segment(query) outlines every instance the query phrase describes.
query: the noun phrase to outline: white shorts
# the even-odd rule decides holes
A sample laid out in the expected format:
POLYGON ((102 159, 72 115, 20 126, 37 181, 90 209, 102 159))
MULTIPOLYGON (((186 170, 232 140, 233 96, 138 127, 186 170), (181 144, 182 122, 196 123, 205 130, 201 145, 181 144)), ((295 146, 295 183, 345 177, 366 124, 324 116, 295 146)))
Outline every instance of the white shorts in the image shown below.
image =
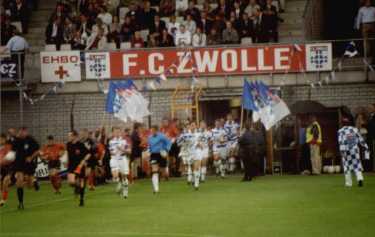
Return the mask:
POLYGON ((208 148, 204 149, 197 149, 195 153, 195 156, 192 158, 195 160, 201 161, 202 160, 208 158, 209 154, 209 152, 208 148))
POLYGON ((228 153, 228 147, 226 146, 215 146, 214 145, 213 150, 214 155, 216 155, 220 157, 220 159, 227 159, 228 153))
POLYGON ((125 158, 111 158, 110 163, 111 172, 112 171, 117 171, 121 173, 121 174, 128 175, 129 173, 129 163, 128 159, 124 157, 125 158))

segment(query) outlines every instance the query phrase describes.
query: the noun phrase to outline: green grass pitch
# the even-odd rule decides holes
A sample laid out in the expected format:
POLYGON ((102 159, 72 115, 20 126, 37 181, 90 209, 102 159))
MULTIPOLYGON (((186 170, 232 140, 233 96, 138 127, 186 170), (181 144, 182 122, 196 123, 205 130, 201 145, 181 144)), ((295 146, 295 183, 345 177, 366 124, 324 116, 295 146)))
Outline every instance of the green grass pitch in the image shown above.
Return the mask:
POLYGON ((25 211, 16 211, 15 189, 12 188, 8 204, 0 210, 0 237, 16 236, 35 237, 190 237, 232 237, 269 236, 302 237, 307 236, 320 237, 324 236, 351 237, 375 237, 375 175, 365 175, 365 187, 361 188, 354 186, 350 189, 343 186, 343 175, 318 176, 268 176, 259 178, 252 183, 242 183, 239 176, 222 180, 211 176, 197 192, 186 184, 184 179, 175 179, 161 183, 161 194, 152 195, 150 180, 142 180, 131 186, 129 199, 124 200, 114 193, 114 185, 101 186, 87 194, 85 207, 79 208, 70 188, 64 183, 63 195, 52 194, 49 184, 44 183, 40 192, 29 190, 25 192, 25 211))

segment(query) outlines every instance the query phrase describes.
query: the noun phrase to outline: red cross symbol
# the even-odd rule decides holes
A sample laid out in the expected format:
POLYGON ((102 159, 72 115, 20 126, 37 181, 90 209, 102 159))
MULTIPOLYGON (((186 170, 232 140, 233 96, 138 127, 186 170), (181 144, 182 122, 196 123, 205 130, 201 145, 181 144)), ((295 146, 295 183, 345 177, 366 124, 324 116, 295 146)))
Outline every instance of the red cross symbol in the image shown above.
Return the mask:
POLYGON ((66 70, 64 70, 63 66, 59 66, 59 69, 55 71, 55 75, 58 75, 60 80, 64 79, 64 75, 68 76, 68 71, 66 70))

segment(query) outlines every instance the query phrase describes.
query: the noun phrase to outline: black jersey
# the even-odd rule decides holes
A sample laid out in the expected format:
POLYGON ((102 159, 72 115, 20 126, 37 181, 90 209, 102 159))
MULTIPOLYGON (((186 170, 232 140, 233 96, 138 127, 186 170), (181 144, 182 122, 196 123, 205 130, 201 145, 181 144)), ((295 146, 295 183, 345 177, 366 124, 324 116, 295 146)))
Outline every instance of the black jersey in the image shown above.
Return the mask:
POLYGON ((89 150, 86 147, 82 142, 79 141, 75 143, 69 142, 67 143, 68 161, 68 171, 71 172, 80 164, 87 154, 89 154, 89 150))
POLYGON ((13 148, 16 152, 16 163, 23 162, 25 162, 26 158, 32 156, 40 147, 36 140, 32 137, 30 136, 28 136, 24 138, 15 138, 12 144, 13 144, 14 148, 13 148))

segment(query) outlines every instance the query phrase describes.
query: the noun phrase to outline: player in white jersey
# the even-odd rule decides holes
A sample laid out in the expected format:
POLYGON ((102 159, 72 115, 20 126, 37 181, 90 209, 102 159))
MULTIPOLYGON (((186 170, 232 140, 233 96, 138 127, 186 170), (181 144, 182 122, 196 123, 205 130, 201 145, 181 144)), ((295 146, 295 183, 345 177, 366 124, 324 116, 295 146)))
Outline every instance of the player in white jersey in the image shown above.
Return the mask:
POLYGON ((227 135, 224 129, 221 125, 221 124, 220 120, 216 120, 215 123, 215 128, 213 128, 211 132, 212 134, 212 146, 213 152, 214 166, 216 171, 216 175, 220 175, 222 178, 225 177, 225 172, 228 153, 227 144, 227 135))
POLYGON ((211 136, 211 132, 207 130, 207 126, 205 122, 201 120, 200 125, 198 130, 199 134, 199 136, 198 143, 199 141, 198 151, 198 155, 201 159, 200 164, 200 181, 205 182, 206 175, 207 171, 207 166, 209 155, 209 148, 211 136))
POLYGON ((191 167, 193 162, 192 158, 193 156, 193 149, 192 149, 194 141, 192 131, 191 133, 190 125, 187 125, 184 129, 183 131, 177 139, 177 143, 180 147, 180 151, 179 155, 181 158, 183 162, 184 168, 187 175, 187 180, 188 184, 191 184, 193 179, 192 175, 192 171, 191 167))
POLYGON ((110 164, 113 180, 118 183, 116 191, 121 193, 124 198, 128 198, 128 185, 129 185, 127 177, 129 173, 129 160, 126 154, 130 154, 130 146, 122 136, 120 128, 115 127, 113 130, 113 136, 109 143, 109 150, 111 155, 110 164))
POLYGON ((224 129, 226 131, 228 140, 228 154, 229 158, 228 163, 228 170, 231 174, 235 171, 236 165, 236 157, 235 159, 236 154, 236 150, 238 142, 239 129, 240 127, 238 123, 233 120, 232 114, 228 114, 227 117, 227 121, 225 122, 224 129))

